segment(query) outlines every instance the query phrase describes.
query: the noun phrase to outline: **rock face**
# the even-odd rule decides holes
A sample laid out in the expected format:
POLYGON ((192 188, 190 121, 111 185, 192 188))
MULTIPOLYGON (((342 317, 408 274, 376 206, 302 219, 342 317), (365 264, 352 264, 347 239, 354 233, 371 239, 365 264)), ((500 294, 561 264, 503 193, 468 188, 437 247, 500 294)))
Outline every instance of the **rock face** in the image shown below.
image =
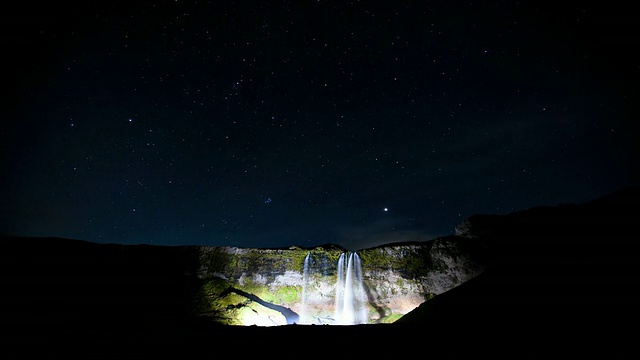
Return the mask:
POLYGON ((428 299, 457 286, 480 274, 483 270, 481 241, 453 236, 427 242, 391 244, 359 251, 353 255, 335 244, 308 249, 293 247, 286 249, 257 249, 226 247, 124 245, 95 243, 78 240, 54 238, 3 238, 0 262, 1 286, 5 295, 0 300, 1 317, 12 334, 45 338, 54 335, 72 338, 80 335, 92 338, 119 336, 131 338, 186 329, 185 324, 204 323, 269 326, 291 324, 368 324, 393 322, 428 299), (345 260, 349 255, 360 260, 356 263, 345 260))
POLYGON ((540 358, 566 351, 570 358, 582 354, 593 356, 594 352, 627 354, 637 351, 637 334, 633 329, 640 319, 638 266, 635 229, 640 218, 640 187, 634 187, 584 204, 534 208, 507 215, 474 215, 459 225, 455 235, 420 243, 395 243, 356 252, 359 262, 342 248, 330 245, 309 249, 244 249, 228 247, 197 247, 127 246, 54 238, 0 238, 0 316, 3 336, 0 345, 19 353, 57 350, 66 356, 91 345, 94 352, 131 353, 132 343, 147 355, 151 350, 166 358, 166 347, 173 348, 181 359, 187 350, 195 354, 223 352, 249 358, 282 352, 304 354, 315 350, 314 339, 330 339, 330 354, 356 350, 359 357, 378 356, 381 348, 389 345, 450 356, 461 351, 469 356, 505 354, 511 360, 514 352, 541 353, 540 358), (340 323, 346 319, 373 325, 333 326, 226 326, 222 324, 340 323), (360 278, 366 307, 358 308, 360 278), (352 291, 346 291, 347 273, 351 274, 352 291), (348 269, 348 257, 352 257, 351 273, 348 269))
POLYGON ((309 249, 294 247, 287 249, 249 249, 229 247, 200 247, 198 276, 202 283, 198 312, 224 324, 269 326, 291 324, 366 324, 392 322, 434 296, 453 288, 475 277, 483 271, 481 242, 453 236, 433 240, 428 242, 391 244, 351 253, 333 244, 309 249))

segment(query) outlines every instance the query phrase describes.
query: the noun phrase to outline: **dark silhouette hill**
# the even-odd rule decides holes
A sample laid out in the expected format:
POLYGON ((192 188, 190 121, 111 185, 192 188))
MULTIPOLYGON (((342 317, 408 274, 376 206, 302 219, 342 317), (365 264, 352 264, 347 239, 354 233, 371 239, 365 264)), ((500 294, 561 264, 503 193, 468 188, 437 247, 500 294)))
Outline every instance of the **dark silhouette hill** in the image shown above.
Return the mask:
POLYGON ((553 207, 538 207, 505 215, 474 215, 458 227, 458 236, 474 237, 485 242, 491 265, 483 274, 425 303, 399 320, 398 323, 424 324, 440 330, 440 336, 459 336, 463 333, 485 348, 498 347, 502 344, 511 344, 525 351, 560 349, 585 355, 592 351, 617 353, 635 350, 638 332, 636 328, 640 315, 638 308, 640 278, 636 228, 639 222, 638 206, 640 198, 640 188, 636 187, 616 192, 584 204, 563 204, 553 207))

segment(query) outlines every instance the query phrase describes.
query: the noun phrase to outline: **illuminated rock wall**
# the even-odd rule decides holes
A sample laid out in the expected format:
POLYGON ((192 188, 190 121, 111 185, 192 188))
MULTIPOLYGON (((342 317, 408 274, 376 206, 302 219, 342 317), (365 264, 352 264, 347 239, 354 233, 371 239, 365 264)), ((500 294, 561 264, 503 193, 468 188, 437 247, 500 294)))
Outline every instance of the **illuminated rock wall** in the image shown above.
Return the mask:
POLYGON ((201 247, 199 277, 203 283, 199 312, 224 324, 269 326, 291 324, 344 324, 392 322, 414 309, 426 300, 465 282, 483 272, 483 251, 481 242, 452 236, 426 242, 408 243, 395 243, 351 253, 335 245, 306 249, 295 247, 287 249, 252 249, 228 247, 201 247), (348 267, 349 256, 359 261, 352 263, 353 269, 348 267))

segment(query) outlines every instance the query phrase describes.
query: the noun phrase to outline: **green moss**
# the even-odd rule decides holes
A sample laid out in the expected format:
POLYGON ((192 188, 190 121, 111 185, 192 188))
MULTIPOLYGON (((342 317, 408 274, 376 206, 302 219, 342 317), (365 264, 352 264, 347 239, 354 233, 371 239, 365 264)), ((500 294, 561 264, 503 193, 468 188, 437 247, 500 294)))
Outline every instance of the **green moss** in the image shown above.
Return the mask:
POLYGON ((251 277, 246 277, 243 282, 243 285, 237 285, 236 287, 239 289, 256 296, 267 302, 271 302, 272 298, 273 298, 267 286, 254 282, 251 277))
POLYGON ((390 314, 390 315, 383 317, 376 322, 383 324, 387 324, 392 323, 399 319, 404 315, 401 314, 390 314))
POLYGON ((338 261, 340 256, 343 252, 344 251, 336 250, 327 251, 325 250, 318 250, 318 253, 326 256, 331 263, 337 264, 338 261))
POLYGON ((303 250, 296 250, 291 252, 293 253, 290 255, 291 269, 291 270, 302 273, 304 269, 304 260, 308 252, 309 251, 303 250))
POLYGON ((426 301, 430 300, 436 296, 435 294, 431 293, 425 293, 427 294, 423 294, 424 300, 426 301))
POLYGON ((218 278, 212 278, 203 282, 201 286, 197 301, 198 302, 196 315, 209 318, 218 323, 232 325, 238 325, 235 314, 237 310, 242 307, 246 299, 234 293, 225 293, 229 285, 224 279, 218 278))
POLYGON ((384 269, 394 268, 400 264, 391 256, 384 254, 378 249, 374 249, 372 250, 365 250, 358 252, 359 256, 360 256, 363 267, 377 268, 384 269))
POLYGON ((219 308, 223 308, 227 310, 234 308, 238 308, 243 307, 248 300, 243 296, 237 294, 232 292, 225 296, 218 299, 218 301, 216 304, 219 308))
POLYGON ((279 272, 283 273, 287 271, 303 272, 304 259, 308 252, 305 250, 291 249, 293 250, 277 250, 255 251, 251 251, 246 254, 242 255, 243 259, 244 268, 250 272, 256 269, 261 269, 268 268, 275 272, 279 272))
POLYGON ((280 304, 287 304, 297 302, 299 297, 298 293, 301 293, 302 289, 295 286, 283 286, 278 289, 275 293, 275 297, 278 299, 280 304))
POLYGON ((202 288, 205 293, 209 295, 216 295, 222 293, 229 286, 227 282, 227 281, 224 280, 220 278, 211 278, 211 279, 207 281, 203 284, 202 288))
POLYGON ((430 252, 431 244, 425 244, 424 246, 420 245, 399 246, 394 248, 378 248, 362 250, 358 252, 362 261, 363 270, 393 270, 399 272, 404 278, 414 278, 426 275, 432 268, 430 252))

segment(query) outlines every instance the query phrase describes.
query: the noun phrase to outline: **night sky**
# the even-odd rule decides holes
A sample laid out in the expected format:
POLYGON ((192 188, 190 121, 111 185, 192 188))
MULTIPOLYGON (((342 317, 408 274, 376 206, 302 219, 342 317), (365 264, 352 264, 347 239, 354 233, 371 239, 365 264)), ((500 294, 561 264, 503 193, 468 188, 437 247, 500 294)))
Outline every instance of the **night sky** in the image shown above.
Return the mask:
POLYGON ((259 248, 339 244, 351 251, 399 241, 424 241, 452 234, 456 225, 473 214, 503 214, 533 207, 585 202, 638 182, 638 101, 640 97, 638 13, 627 1, 566 2, 510 1, 115 1, 3 1, 1 6, 2 94, 0 141, 0 231, 1 235, 62 237, 102 243, 233 246, 259 248))

